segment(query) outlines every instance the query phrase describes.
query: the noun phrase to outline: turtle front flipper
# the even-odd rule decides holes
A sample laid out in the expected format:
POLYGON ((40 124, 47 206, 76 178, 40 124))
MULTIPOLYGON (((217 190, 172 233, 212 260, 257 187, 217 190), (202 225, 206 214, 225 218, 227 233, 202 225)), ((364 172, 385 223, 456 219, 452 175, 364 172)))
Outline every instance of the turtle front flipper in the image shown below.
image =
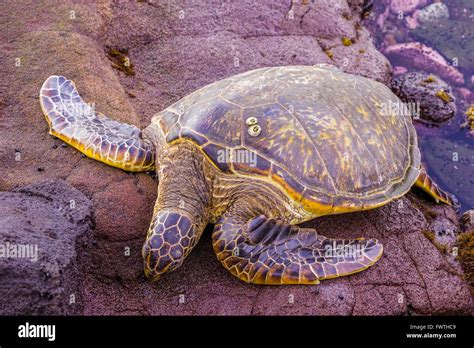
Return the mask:
POLYGON ((440 188, 428 174, 425 168, 421 166, 419 175, 414 185, 430 195, 437 203, 441 202, 449 205, 456 206, 459 204, 454 196, 454 195, 448 193, 440 188))
POLYGON ((50 76, 44 83, 40 92, 40 101, 41 107, 50 128, 49 133, 61 139, 86 155, 109 165, 129 171, 146 171, 154 168, 154 150, 152 144, 142 137, 142 132, 137 127, 115 121, 95 111, 93 107, 83 101, 79 95, 73 82, 61 76, 50 76))
POLYGON ((382 256, 383 246, 376 240, 356 239, 352 240, 338 239, 330 239, 319 235, 315 230, 282 223, 261 215, 247 221, 237 215, 230 214, 221 218, 216 225, 213 235, 213 246, 219 260, 233 275, 248 283, 277 285, 292 284, 318 284, 320 280, 352 274, 363 270, 374 264, 382 256))

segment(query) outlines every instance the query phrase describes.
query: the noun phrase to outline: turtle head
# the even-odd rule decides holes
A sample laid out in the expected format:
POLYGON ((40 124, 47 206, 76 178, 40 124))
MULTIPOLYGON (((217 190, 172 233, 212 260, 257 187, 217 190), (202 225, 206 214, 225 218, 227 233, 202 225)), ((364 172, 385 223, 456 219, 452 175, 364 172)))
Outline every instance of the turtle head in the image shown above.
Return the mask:
POLYGON ((186 257, 197 242, 201 234, 196 232, 196 226, 192 223, 190 218, 182 213, 170 210, 164 210, 158 212, 154 217, 148 233, 148 236, 142 250, 142 254, 144 261, 144 270, 145 274, 150 280, 155 281, 159 279, 163 274, 177 269, 184 261, 186 257))

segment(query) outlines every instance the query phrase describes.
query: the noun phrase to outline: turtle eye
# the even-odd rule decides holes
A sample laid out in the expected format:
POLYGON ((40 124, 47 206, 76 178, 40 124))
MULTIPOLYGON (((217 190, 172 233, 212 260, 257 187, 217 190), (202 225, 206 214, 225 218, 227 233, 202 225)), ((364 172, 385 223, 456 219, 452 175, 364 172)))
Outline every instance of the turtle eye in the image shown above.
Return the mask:
POLYGON ((253 117, 250 117, 246 119, 246 125, 248 126, 252 126, 257 124, 258 122, 257 118, 253 117))
POLYGON ((256 125, 249 127, 248 132, 250 136, 255 137, 261 134, 261 127, 259 125, 256 125))

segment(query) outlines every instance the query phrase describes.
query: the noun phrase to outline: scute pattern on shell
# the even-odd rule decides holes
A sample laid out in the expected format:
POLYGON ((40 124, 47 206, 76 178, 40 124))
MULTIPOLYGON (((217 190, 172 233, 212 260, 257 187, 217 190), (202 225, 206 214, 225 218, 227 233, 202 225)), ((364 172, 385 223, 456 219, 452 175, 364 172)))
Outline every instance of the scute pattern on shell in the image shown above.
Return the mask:
POLYGON ((318 203, 325 214, 365 209, 380 205, 405 193, 414 184, 419 172, 420 158, 415 131, 409 115, 392 112, 390 106, 401 106, 401 101, 384 85, 360 76, 347 74, 335 68, 312 66, 290 66, 257 69, 210 84, 182 99, 159 114, 155 121, 160 123, 169 143, 189 140, 197 144, 215 165, 222 171, 236 174, 262 176, 282 186, 295 200, 318 203), (256 164, 219 160, 219 154, 227 150, 235 158, 238 151, 245 150, 257 158, 256 164), (245 120, 255 116, 261 129, 261 134, 253 137, 248 134, 245 120))

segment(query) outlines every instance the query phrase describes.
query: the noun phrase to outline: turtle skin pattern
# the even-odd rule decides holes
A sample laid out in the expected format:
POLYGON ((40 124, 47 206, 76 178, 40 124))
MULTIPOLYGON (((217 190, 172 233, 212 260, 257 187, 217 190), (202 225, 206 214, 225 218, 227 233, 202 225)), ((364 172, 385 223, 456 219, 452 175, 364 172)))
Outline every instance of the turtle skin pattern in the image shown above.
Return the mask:
POLYGON ((176 211, 162 210, 155 214, 151 223, 147 236, 147 238, 142 250, 142 254, 145 265, 145 274, 150 278, 157 280, 160 274, 166 272, 173 270, 179 267, 188 254, 199 240, 199 236, 196 232, 196 227, 189 217, 176 211))
POLYGON ((447 192, 441 189, 428 174, 425 168, 422 166, 420 169, 420 174, 415 184, 415 186, 419 188, 428 194, 436 200, 436 202, 442 202, 446 204, 451 205, 455 207, 459 207, 459 203, 454 195, 447 192))
POLYGON ((145 171, 154 169, 154 150, 152 144, 143 140, 141 130, 135 126, 122 123, 109 118, 102 114, 95 111, 91 105, 85 103, 78 93, 73 81, 61 76, 50 76, 44 83, 40 92, 40 103, 50 129, 49 133, 61 139, 86 155, 109 165, 129 171, 145 171))

